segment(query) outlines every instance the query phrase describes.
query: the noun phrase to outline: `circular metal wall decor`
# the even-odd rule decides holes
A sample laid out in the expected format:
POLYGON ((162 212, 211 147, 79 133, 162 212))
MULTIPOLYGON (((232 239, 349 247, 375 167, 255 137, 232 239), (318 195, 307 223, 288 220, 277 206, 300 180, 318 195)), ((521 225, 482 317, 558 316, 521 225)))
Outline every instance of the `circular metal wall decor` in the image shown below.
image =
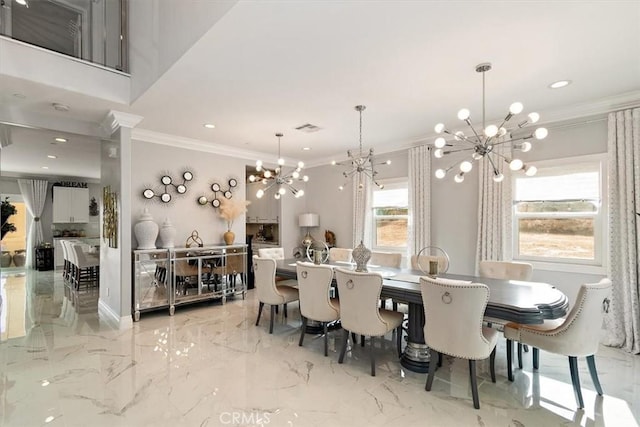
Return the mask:
POLYGON ((238 180, 231 178, 227 181, 228 189, 223 189, 221 184, 216 182, 216 183, 211 184, 210 188, 214 195, 208 197, 206 196, 200 196, 197 200, 198 204, 203 206, 210 203, 213 208, 219 208, 221 204, 220 200, 221 196, 227 199, 231 199, 233 196, 232 190, 238 185, 238 180))
POLYGON ((142 193, 143 197, 146 199, 150 199, 157 197, 164 203, 168 203, 173 199, 169 191, 172 186, 177 194, 184 194, 188 191, 186 184, 194 178, 193 172, 187 171, 182 173, 183 182, 180 184, 175 184, 173 178, 168 175, 164 175, 160 178, 160 182, 164 187, 164 191, 160 192, 157 192, 150 188, 145 188, 142 193))

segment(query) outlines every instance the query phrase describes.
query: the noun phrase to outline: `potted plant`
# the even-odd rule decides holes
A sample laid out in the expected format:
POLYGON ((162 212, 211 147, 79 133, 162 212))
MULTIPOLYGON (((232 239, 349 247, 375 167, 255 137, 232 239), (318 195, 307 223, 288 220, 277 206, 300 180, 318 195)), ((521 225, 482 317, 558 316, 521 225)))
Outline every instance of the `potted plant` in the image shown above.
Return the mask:
POLYGON ((5 197, 5 199, 1 203, 1 234, 0 241, 9 232, 15 232, 17 227, 12 223, 8 222, 10 217, 11 216, 16 214, 17 210, 15 206, 9 202, 9 197, 5 197))
POLYGON ((221 201, 219 210, 219 216, 225 220, 227 224, 227 230, 223 235, 224 240, 227 245, 231 245, 235 238, 235 234, 231 230, 234 220, 247 212, 247 206, 252 202, 243 200, 238 200, 222 198, 221 201))

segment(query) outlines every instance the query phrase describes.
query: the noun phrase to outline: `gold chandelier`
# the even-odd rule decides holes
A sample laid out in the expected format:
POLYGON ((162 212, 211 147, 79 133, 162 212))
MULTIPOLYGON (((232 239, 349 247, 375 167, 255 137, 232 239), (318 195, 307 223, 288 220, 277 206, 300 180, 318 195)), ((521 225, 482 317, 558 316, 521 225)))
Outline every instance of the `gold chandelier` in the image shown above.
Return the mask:
POLYGON ((538 113, 533 112, 517 122, 517 127, 510 130, 506 128, 507 123, 513 118, 522 113, 523 105, 519 102, 514 102, 500 125, 491 124, 487 126, 485 122, 485 73, 491 69, 491 63, 482 63, 475 67, 476 72, 482 73, 482 130, 476 129, 471 121, 469 109, 464 108, 459 111, 457 117, 469 126, 471 132, 467 135, 461 131, 453 132, 447 129, 444 124, 438 123, 434 129, 437 134, 447 134, 454 138, 448 142, 443 136, 437 137, 434 143, 435 149, 432 154, 437 158, 464 152, 468 156, 462 157, 445 169, 440 168, 435 171, 435 178, 442 179, 457 166, 454 182, 460 183, 464 181, 465 174, 472 170, 474 161, 485 159, 490 163, 493 171, 493 180, 500 183, 504 178, 498 167, 498 162, 505 161, 512 171, 523 170, 526 175, 531 176, 535 175, 538 169, 534 166, 525 164, 521 159, 515 157, 515 151, 528 152, 533 147, 529 140, 536 139, 541 140, 547 136, 548 132, 546 128, 540 127, 534 131, 523 136, 513 137, 511 132, 537 122, 540 117, 538 113), (497 151, 496 147, 511 144, 511 157, 497 151))

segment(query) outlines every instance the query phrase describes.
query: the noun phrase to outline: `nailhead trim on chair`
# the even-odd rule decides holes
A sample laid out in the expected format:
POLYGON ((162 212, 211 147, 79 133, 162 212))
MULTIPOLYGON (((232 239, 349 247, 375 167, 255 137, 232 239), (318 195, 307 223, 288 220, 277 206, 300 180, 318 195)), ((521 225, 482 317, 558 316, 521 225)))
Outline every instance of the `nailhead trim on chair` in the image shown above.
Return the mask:
MULTIPOLYGON (((468 288, 476 288, 472 285, 481 285, 481 283, 460 283, 457 287, 447 285, 441 282, 437 282, 433 280, 429 277, 425 276, 424 279, 432 283, 436 283, 438 286, 451 289, 468 288)), ((468 357, 463 356, 444 351, 441 351, 432 347, 429 347, 439 352, 458 358, 470 360, 475 360, 473 359, 468 359, 468 357)), ((483 320, 484 317, 480 317, 478 324, 480 325, 480 334, 483 341, 487 344, 491 343, 486 339, 482 330, 483 320)), ((489 292, 484 303, 487 304, 489 300, 489 292)), ((474 359, 477 360, 484 360, 482 359, 474 359)))

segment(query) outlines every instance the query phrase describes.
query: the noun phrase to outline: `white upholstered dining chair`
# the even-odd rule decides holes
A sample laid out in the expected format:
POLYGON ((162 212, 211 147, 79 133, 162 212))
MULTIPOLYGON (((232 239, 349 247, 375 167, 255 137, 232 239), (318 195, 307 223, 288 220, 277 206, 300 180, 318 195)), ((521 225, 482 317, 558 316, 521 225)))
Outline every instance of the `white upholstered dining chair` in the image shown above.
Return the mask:
POLYGON ((380 274, 371 272, 366 273, 336 268, 335 274, 340 300, 340 317, 343 329, 343 341, 338 363, 343 363, 348 343, 349 333, 362 335, 370 337, 371 376, 375 376, 374 338, 383 336, 389 332, 396 330, 396 341, 398 357, 401 353, 401 325, 404 314, 377 307, 383 282, 380 274))
POLYGON ((424 335, 426 344, 431 350, 431 356, 428 375, 425 389, 430 392, 437 364, 436 361, 442 353, 459 358, 468 359, 469 363, 470 380, 474 408, 479 409, 479 400, 477 386, 475 361, 490 358, 491 381, 495 382, 495 370, 494 366, 497 331, 493 329, 483 326, 484 312, 489 299, 489 287, 483 284, 439 278, 421 277, 420 281, 425 317, 424 335))
POLYGON ((277 260, 281 260, 285 259, 284 253, 284 249, 281 247, 277 247, 273 248, 259 248, 258 251, 258 256, 261 258, 268 258, 277 260))
POLYGON ((582 285, 580 289, 574 305, 564 321, 558 327, 553 327, 548 324, 542 325, 522 325, 511 323, 505 325, 504 334, 507 339, 507 351, 512 352, 512 340, 527 344, 533 347, 534 361, 534 369, 538 369, 539 361, 539 349, 558 354, 568 356, 571 379, 578 408, 584 407, 579 377, 577 358, 585 355, 593 383, 598 395, 602 395, 603 391, 598 378, 595 362, 595 354, 598 350, 599 340, 599 332, 602 327, 603 313, 607 311, 610 303, 609 296, 612 284, 610 280, 605 278, 598 283, 582 285))
POLYGON ((340 261, 347 262, 352 262, 352 249, 348 248, 339 248, 335 247, 329 249, 329 261, 332 262, 340 261))
POLYGON ((269 258, 261 258, 255 255, 252 260, 255 278, 254 282, 257 293, 259 304, 258 314, 256 322, 256 326, 258 326, 264 304, 269 304, 271 308, 270 313, 270 321, 269 334, 273 332, 274 319, 276 314, 275 308, 282 303, 284 315, 287 318, 287 303, 299 300, 299 291, 294 287, 298 285, 296 280, 286 280, 280 281, 276 284, 275 276, 276 268, 276 260, 269 258))
MULTIPOLYGON (((506 280, 517 280, 530 281, 533 273, 533 268, 530 263, 509 261, 494 261, 484 260, 479 263, 479 273, 481 277, 506 280)), ((522 370, 522 350, 528 351, 528 347, 518 343, 517 349, 518 365, 522 370)), ((507 352, 508 378, 513 382, 513 374, 511 356, 511 352, 507 352)), ((502 322, 496 322, 495 319, 487 319, 492 326, 497 324, 501 330, 504 326, 502 322)))
POLYGON ((297 262, 297 272, 300 310, 302 318, 301 334, 298 346, 302 346, 306 332, 307 322, 309 319, 321 322, 323 328, 324 340, 324 355, 328 357, 328 340, 327 331, 328 323, 338 321, 340 314, 340 307, 338 299, 329 296, 331 286, 333 279, 333 269, 327 265, 317 265, 307 262, 297 262))

